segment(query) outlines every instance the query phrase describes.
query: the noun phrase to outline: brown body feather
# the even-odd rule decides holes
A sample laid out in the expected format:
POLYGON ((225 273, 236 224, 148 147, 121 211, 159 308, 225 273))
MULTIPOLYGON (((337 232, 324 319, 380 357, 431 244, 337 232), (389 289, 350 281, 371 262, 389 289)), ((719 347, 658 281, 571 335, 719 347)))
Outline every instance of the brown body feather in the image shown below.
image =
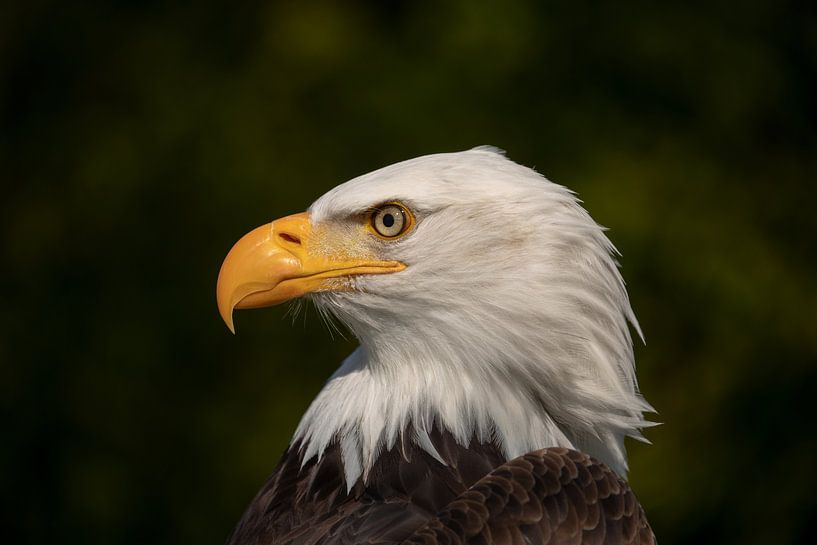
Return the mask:
POLYGON ((436 431, 431 438, 445 465, 411 442, 382 453, 365 482, 359 481, 347 492, 340 449, 333 445, 320 458, 303 463, 298 443, 285 453, 280 463, 246 511, 228 542, 232 545, 425 544, 529 544, 533 545, 592 544, 654 544, 655 539, 640 505, 625 481, 604 465, 585 454, 561 448, 542 449, 507 462, 493 444, 473 441, 467 448, 458 444, 450 434, 436 431))

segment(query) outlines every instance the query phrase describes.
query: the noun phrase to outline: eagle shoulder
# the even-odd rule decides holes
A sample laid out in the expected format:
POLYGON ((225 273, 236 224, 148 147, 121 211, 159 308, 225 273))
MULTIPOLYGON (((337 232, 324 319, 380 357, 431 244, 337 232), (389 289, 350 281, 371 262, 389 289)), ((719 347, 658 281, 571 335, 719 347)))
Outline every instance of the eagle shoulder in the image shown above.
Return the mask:
POLYGON ((440 543, 460 544, 473 543, 487 544, 586 545, 653 545, 656 541, 642 508, 628 484, 608 467, 586 454, 563 448, 548 448, 529 453, 499 466, 454 500, 405 541, 403 545, 436 545, 440 543))

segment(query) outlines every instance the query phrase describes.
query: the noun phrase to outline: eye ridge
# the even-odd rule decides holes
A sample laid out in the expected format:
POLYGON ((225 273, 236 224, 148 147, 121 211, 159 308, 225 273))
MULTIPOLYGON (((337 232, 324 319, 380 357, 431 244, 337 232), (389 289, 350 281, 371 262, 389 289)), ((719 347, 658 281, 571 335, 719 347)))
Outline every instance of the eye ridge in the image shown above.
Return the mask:
POLYGON ((412 214, 406 207, 399 203, 389 202, 373 210, 369 220, 369 226, 373 233, 382 239, 391 240, 395 239, 405 234, 414 225, 414 219, 412 214))

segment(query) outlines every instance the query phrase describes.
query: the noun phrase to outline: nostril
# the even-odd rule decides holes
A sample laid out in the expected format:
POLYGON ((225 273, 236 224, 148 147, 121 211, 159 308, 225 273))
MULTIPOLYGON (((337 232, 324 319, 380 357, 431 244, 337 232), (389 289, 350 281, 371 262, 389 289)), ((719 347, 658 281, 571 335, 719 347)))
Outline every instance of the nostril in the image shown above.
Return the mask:
POLYGON ((298 237, 289 233, 279 233, 278 236, 285 241, 294 244, 300 245, 302 240, 298 237))

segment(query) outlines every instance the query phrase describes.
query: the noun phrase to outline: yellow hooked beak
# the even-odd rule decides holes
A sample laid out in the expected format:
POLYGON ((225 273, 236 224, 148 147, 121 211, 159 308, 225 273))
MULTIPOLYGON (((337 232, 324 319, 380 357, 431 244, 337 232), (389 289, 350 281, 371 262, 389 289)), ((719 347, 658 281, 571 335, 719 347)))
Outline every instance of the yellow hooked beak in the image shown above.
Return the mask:
POLYGON ((327 247, 327 241, 315 240, 308 213, 300 213, 282 218, 253 230, 240 239, 229 252, 222 265, 217 282, 217 304, 221 316, 230 330, 235 332, 232 314, 235 308, 259 308, 275 305, 311 292, 346 289, 346 284, 336 279, 353 275, 390 273, 404 270, 405 264, 395 261, 381 261, 364 257, 357 257, 346 255, 326 255, 325 251, 318 252, 314 249, 327 247))

